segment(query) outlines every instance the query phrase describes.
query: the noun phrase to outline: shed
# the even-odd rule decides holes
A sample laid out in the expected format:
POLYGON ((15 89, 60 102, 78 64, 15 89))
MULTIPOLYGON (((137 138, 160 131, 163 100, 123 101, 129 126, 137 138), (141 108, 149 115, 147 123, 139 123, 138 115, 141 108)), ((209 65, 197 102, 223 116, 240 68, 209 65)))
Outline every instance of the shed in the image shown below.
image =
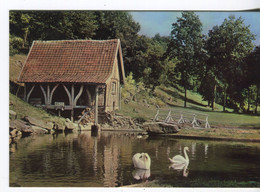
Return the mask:
POLYGON ((18 81, 25 84, 24 99, 27 102, 44 108, 48 110, 63 111, 70 111, 72 120, 74 115, 74 110, 79 109, 84 109, 88 107, 95 109, 96 119, 97 120, 98 111, 112 111, 120 108, 121 86, 124 82, 125 77, 121 46, 119 38, 111 40, 68 40, 46 41, 34 41, 30 49, 29 53, 21 71, 18 81))

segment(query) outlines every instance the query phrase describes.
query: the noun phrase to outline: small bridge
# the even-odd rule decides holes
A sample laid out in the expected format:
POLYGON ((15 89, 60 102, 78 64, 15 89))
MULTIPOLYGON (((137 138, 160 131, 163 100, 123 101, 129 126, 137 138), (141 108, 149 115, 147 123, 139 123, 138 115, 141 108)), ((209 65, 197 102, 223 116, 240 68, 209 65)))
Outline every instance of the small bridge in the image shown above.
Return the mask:
POLYGON ((191 124, 193 128, 196 127, 200 127, 204 125, 205 128, 210 128, 210 123, 209 125, 208 119, 209 115, 207 115, 199 113, 183 112, 184 111, 167 110, 158 109, 156 114, 153 120, 155 122, 162 122, 167 123, 182 124, 187 123, 191 124))

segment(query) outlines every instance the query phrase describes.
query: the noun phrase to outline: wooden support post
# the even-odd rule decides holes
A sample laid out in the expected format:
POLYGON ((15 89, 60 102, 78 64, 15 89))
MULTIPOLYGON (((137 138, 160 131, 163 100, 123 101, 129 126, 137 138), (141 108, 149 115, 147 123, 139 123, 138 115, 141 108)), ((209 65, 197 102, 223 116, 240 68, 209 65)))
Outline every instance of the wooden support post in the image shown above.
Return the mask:
POLYGON ((67 88, 64 84, 62 84, 67 94, 69 99, 70 105, 72 105, 71 101, 73 100, 70 98, 72 98, 70 93, 67 88))
POLYGON ((52 99, 54 92, 59 85, 60 84, 56 84, 54 88, 52 90, 50 94, 49 103, 51 104, 52 103, 52 99))
POLYGON ((95 136, 97 135, 99 130, 100 130, 100 128, 98 124, 98 91, 99 87, 97 86, 96 85, 95 92, 95 120, 94 125, 91 126, 91 135, 95 136))
POLYGON ((26 101, 26 95, 27 97, 26 92, 26 82, 24 85, 24 101, 26 101))
POLYGON ((73 102, 74 104, 75 107, 77 102, 77 101, 81 95, 83 91, 83 85, 81 85, 79 92, 75 98, 73 102))
POLYGON ((192 123, 193 129, 195 126, 199 126, 196 119, 196 115, 194 113, 193 115, 193 119, 192 123))
POLYGON ((74 117, 74 84, 72 84, 71 87, 71 103, 70 101, 72 109, 71 112, 71 120, 73 123, 74 117))
POLYGON ((71 122, 75 121, 74 120, 74 109, 72 107, 71 114, 71 122))
POLYGON ((45 102, 45 105, 47 105, 48 101, 47 100, 47 96, 45 91, 42 85, 40 85, 40 87, 43 93, 45 102))
POLYGON ((156 114, 153 120, 153 121, 157 121, 158 120, 159 110, 160 109, 158 109, 156 114))
POLYGON ((206 119, 205 128, 210 128, 210 126, 208 120, 208 116, 206 116, 206 119))
POLYGON ((71 89, 71 104, 73 108, 74 105, 74 84, 72 84, 71 89))
POLYGON ((47 85, 47 105, 50 105, 50 85, 47 85))
POLYGON ((29 99, 32 92, 35 86, 34 84, 33 86, 30 90, 26 98, 26 102, 29 102, 29 99))
POLYGON ((184 123, 185 122, 183 116, 183 111, 181 114, 180 120, 179 118, 178 123, 184 123))
POLYGON ((164 122, 166 122, 166 123, 170 121, 171 119, 171 110, 170 110, 164 122))
POLYGON ((98 88, 100 87, 96 86, 95 91, 95 125, 98 125, 98 88))

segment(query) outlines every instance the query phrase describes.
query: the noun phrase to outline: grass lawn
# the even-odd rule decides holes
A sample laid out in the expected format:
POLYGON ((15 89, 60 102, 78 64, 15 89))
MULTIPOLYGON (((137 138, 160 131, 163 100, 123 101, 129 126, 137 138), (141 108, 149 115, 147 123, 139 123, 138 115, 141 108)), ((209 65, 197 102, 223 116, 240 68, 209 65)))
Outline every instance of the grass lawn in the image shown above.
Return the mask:
MULTIPOLYGON (((177 115, 176 120, 180 117, 181 112, 187 113, 191 113, 190 121, 192 118, 192 114, 204 114, 202 115, 197 115, 200 120, 205 120, 206 116, 205 115, 208 115, 209 122, 211 126, 216 127, 226 127, 255 128, 260 128, 260 115, 231 113, 232 109, 227 108, 227 112, 222 112, 222 106, 218 104, 214 105, 216 106, 213 112, 211 108, 207 107, 207 102, 202 100, 201 95, 187 90, 188 103, 186 108, 183 107, 183 93, 176 88, 169 88, 162 86, 155 88, 155 95, 159 98, 168 105, 161 106, 160 110, 160 114, 162 114, 166 117, 170 109, 171 111, 177 115)), ((131 101, 130 103, 126 104, 122 102, 120 113, 124 115, 130 116, 133 118, 141 118, 145 120, 152 120, 157 112, 155 105, 150 104, 149 106, 141 101, 137 102, 131 101)))
POLYGON ((25 116, 29 116, 33 117, 37 119, 40 119, 46 122, 55 122, 63 124, 65 121, 65 119, 61 117, 55 116, 53 116, 45 111, 39 108, 33 106, 25 102, 21 99, 10 93, 9 94, 9 101, 11 104, 9 108, 17 113, 17 118, 20 119, 24 117, 25 116))
MULTIPOLYGON (((170 106, 165 106, 160 109, 161 113, 163 113, 165 117, 170 109, 180 116, 180 112, 193 113, 198 113, 206 115, 210 116, 209 117, 209 122, 211 126, 216 127, 230 127, 251 128, 260 128, 260 116, 245 114, 238 114, 226 112, 211 111, 210 109, 205 108, 204 111, 200 110, 197 110, 191 107, 183 108, 185 107, 174 106, 176 107, 170 106)), ((140 103, 136 102, 131 102, 127 104, 122 103, 121 110, 119 111, 118 112, 124 115, 129 116, 133 118, 142 118, 145 120, 152 120, 154 117, 157 111, 157 109, 154 105, 150 105, 149 107, 145 104, 141 102, 140 103)), ((205 118, 205 116, 199 116, 199 118, 205 118)))

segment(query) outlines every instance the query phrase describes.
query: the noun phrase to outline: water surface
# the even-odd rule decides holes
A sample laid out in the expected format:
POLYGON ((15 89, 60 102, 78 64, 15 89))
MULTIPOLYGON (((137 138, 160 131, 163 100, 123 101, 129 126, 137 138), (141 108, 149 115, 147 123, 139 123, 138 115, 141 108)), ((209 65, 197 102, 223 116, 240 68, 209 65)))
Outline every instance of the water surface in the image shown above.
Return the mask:
POLYGON ((202 186, 218 187, 222 185, 227 186, 240 186, 239 184, 248 183, 248 186, 258 186, 260 179, 260 145, 253 143, 239 143, 235 142, 211 141, 189 140, 160 137, 138 138, 136 134, 130 133, 103 132, 96 137, 91 136, 91 132, 85 132, 77 133, 52 135, 32 136, 19 140, 18 145, 11 145, 10 160, 10 186, 35 187, 115 187, 144 182, 147 180, 157 180, 163 185, 175 187, 204 187, 202 186), (176 170, 170 167, 171 164, 168 158, 178 154, 183 155, 183 149, 187 145, 191 151, 188 154, 190 162, 186 170, 176 170), (139 152, 145 152, 149 154, 151 158, 151 168, 149 172, 135 169, 132 162, 132 156, 139 152))

